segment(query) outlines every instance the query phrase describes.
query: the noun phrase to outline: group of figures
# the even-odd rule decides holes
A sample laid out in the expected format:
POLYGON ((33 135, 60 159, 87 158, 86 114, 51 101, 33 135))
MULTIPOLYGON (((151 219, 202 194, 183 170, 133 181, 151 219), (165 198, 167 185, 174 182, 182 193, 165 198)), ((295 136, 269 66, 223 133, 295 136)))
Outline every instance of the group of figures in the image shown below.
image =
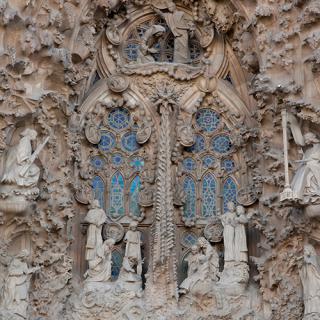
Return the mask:
MULTIPOLYGON (((101 290, 109 290, 111 285, 112 275, 112 254, 116 240, 112 238, 109 238, 103 241, 102 234, 102 228, 106 220, 106 215, 103 209, 100 208, 99 202, 96 199, 92 204, 91 208, 86 216, 85 221, 88 225, 86 249, 86 260, 88 263, 88 269, 85 274, 85 285, 88 290, 95 290, 101 288, 101 290), (106 282, 110 284, 110 286, 105 286, 106 282)), ((142 264, 143 262, 141 254, 141 234, 137 229, 137 222, 131 222, 128 230, 124 238, 126 244, 125 253, 122 266, 117 284, 121 286, 122 289, 137 292, 141 289, 142 283, 142 264)))

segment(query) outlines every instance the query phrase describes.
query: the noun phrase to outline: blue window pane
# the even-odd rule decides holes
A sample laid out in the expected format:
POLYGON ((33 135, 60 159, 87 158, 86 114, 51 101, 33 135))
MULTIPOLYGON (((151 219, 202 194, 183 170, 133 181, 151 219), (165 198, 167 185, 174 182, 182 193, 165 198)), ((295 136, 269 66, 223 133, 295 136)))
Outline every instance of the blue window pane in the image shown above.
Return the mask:
POLYGON ((124 134, 121 140, 122 146, 125 150, 129 152, 133 152, 137 151, 140 147, 136 140, 136 132, 129 132, 125 134, 124 134))
POLYGON ((187 158, 183 160, 183 167, 185 171, 192 171, 196 169, 196 162, 191 158, 187 158))
POLYGON ((93 190, 94 198, 99 201, 101 208, 105 209, 105 186, 104 182, 101 177, 97 176, 95 176, 92 181, 92 186, 93 190))
POLYGON ((140 183, 140 177, 138 176, 136 176, 132 182, 130 186, 130 202, 129 206, 130 210, 130 213, 137 217, 141 216, 140 215, 139 199, 140 183))
POLYGON ((144 166, 144 159, 140 157, 134 157, 130 162, 130 166, 135 170, 133 171, 137 171, 138 172, 142 170, 144 166))
POLYGON ((205 132, 210 133, 214 132, 218 127, 220 123, 220 115, 215 112, 209 109, 202 109, 197 112, 196 117, 196 122, 199 127, 205 132))
POLYGON ((122 267, 123 257, 121 253, 119 251, 115 250, 112 253, 112 261, 111 274, 112 280, 116 280, 118 277, 120 273, 121 267, 122 267))
POLYGON ((91 164, 95 169, 99 170, 103 169, 103 168, 105 165, 105 160, 102 158, 98 156, 96 156, 92 158, 90 162, 91 162, 91 164))
POLYGON ((113 218, 119 218, 125 215, 124 198, 124 179, 121 173, 117 172, 112 176, 111 180, 110 193, 110 204, 109 215, 113 218))
POLYGON ((202 183, 202 216, 204 217, 208 217, 212 216, 216 214, 216 181, 214 177, 211 173, 209 173, 204 176, 202 183))
POLYGON ((128 127, 130 122, 130 115, 129 111, 124 108, 116 108, 110 112, 108 118, 108 122, 110 127, 116 130, 120 130, 124 129, 128 127))
POLYGON ((237 203, 237 187, 235 181, 230 177, 226 179, 223 186, 223 208, 225 213, 227 210, 227 203, 231 201, 232 202, 236 205, 237 203))
POLYGON ((125 54, 128 59, 128 60, 135 61, 136 61, 138 56, 138 52, 139 44, 135 43, 128 43, 128 44, 124 50, 125 54))
POLYGON ((184 180, 184 184, 183 185, 186 197, 186 201, 184 207, 184 216, 187 218, 192 218, 196 216, 196 186, 194 181, 191 177, 187 176, 184 180))
POLYGON ((200 135, 196 135, 195 139, 195 143, 190 147, 187 147, 186 150, 188 152, 198 153, 203 151, 205 148, 205 141, 204 137, 200 135))
POLYGON ((112 161, 113 165, 118 166, 122 165, 123 161, 123 158, 121 154, 117 153, 115 154, 113 154, 112 157, 112 161))
POLYGON ((228 135, 218 135, 212 139, 212 150, 218 153, 223 154, 228 153, 232 148, 232 143, 228 135))
POLYGON ((209 155, 208 155, 202 158, 202 164, 204 168, 212 168, 214 166, 215 162, 215 158, 209 155))
POLYGON ((235 166, 235 164, 233 160, 231 159, 226 159, 222 161, 222 168, 225 169, 226 172, 230 172, 234 170, 235 166))
POLYGON ((197 242, 197 236, 193 233, 185 233, 183 236, 182 242, 185 247, 190 247, 196 244, 197 242))
POLYGON ((108 131, 103 131, 102 134, 100 142, 98 146, 100 150, 104 151, 105 152, 112 150, 115 147, 116 141, 115 135, 108 131))

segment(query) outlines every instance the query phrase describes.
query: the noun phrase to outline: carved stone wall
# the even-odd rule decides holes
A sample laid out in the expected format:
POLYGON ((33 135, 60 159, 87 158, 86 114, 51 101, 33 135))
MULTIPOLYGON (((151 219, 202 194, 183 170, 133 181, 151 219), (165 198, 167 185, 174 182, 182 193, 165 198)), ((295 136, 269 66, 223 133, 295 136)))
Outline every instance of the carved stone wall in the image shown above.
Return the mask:
POLYGON ((314 319, 320 318, 320 306, 319 227, 319 116, 320 84, 319 80, 320 6, 317 0, 300 1, 236 0, 226 1, 70 0, 25 1, 5 0, 0 3, 0 311, 0 319, 314 319), (95 264, 86 256, 93 223, 88 212, 94 205, 96 198, 105 215, 95 247, 95 264), (230 235, 239 236, 244 245, 243 230, 246 234, 246 249, 230 258, 230 235), (90 281, 88 270, 99 271, 101 267, 111 272, 103 281, 90 281), (231 202, 245 209, 237 217, 231 206, 231 202))

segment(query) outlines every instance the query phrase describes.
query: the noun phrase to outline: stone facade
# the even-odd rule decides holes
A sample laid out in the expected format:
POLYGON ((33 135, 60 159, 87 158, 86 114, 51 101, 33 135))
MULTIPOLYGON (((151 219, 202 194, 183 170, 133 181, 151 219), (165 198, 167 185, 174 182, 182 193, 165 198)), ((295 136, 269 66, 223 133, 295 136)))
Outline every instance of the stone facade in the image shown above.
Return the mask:
POLYGON ((174 1, 166 0, 28 0, 24 1, 2 0, 0 8, 0 319, 13 320, 185 319, 301 320, 320 319, 319 219, 320 215, 320 72, 320 4, 318 0, 256 0, 189 0, 174 1))

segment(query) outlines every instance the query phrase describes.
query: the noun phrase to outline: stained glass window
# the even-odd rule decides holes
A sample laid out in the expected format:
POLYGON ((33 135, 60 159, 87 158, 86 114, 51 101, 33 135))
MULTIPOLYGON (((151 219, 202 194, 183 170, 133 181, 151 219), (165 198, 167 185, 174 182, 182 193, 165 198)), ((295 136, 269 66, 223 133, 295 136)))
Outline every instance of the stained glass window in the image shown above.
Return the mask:
POLYGON ((215 162, 215 158, 209 155, 207 155, 202 158, 202 164, 204 168, 212 168, 214 166, 215 162))
POLYGON ((133 180, 130 186, 130 196, 129 209, 130 213, 137 217, 141 216, 140 215, 139 199, 140 183, 140 177, 138 176, 136 176, 133 180))
POLYGON ((192 171, 195 170, 196 166, 196 162, 191 158, 187 158, 183 160, 183 164, 184 170, 188 171, 192 171))
POLYGON ((222 154, 228 153, 232 148, 232 143, 229 137, 229 136, 222 134, 217 136, 212 139, 212 150, 215 152, 222 154))
POLYGON ((102 131, 101 139, 99 145, 98 144, 99 149, 105 152, 110 151, 115 147, 116 141, 114 134, 108 131, 102 131))
POLYGON ((112 280, 116 280, 118 277, 120 273, 121 267, 122 267, 123 257, 121 253, 117 250, 114 250, 112 253, 112 263, 111 272, 112 280))
POLYGON ((108 123, 110 127, 116 130, 120 130, 124 129, 128 127, 130 122, 130 115, 129 111, 124 108, 116 108, 109 113, 108 118, 108 123))
POLYGON ((95 176, 92 181, 92 186, 93 190, 94 198, 98 200, 101 207, 105 209, 105 195, 104 197, 105 191, 105 186, 104 182, 101 177, 97 176, 95 176))
POLYGON ((230 177, 228 177, 225 181, 223 185, 223 208, 225 213, 227 210, 227 203, 231 201, 236 205, 237 203, 237 187, 235 181, 230 177))
POLYGON ((184 178, 184 183, 183 185, 186 197, 186 201, 184 207, 184 216, 187 218, 192 218, 196 216, 196 185, 193 179, 189 176, 188 176, 184 178))
POLYGON ((184 234, 182 240, 182 244, 186 247, 190 247, 196 244, 197 242, 197 236, 193 233, 189 232, 184 234))
POLYGON ((121 140, 122 146, 125 150, 129 152, 133 152, 137 151, 140 147, 141 146, 137 143, 136 136, 136 132, 128 132, 124 134, 121 140))
POLYGON ((111 180, 110 189, 110 202, 109 215, 113 218, 118 218, 124 216, 125 212, 124 201, 124 179, 121 173, 117 172, 112 176, 111 180))
POLYGON ((133 171, 137 171, 138 172, 142 170, 144 166, 144 159, 140 157, 136 157, 132 158, 130 162, 130 166, 135 170, 133 171))
POLYGON ((96 156, 91 159, 91 164, 95 169, 100 170, 105 166, 105 160, 102 158, 98 156, 96 156))
POLYGON ((202 186, 202 216, 205 217, 209 217, 216 214, 216 181, 214 177, 210 172, 203 177, 202 186))
POLYGON ((118 166, 122 165, 123 161, 123 156, 121 154, 117 153, 116 153, 112 155, 112 161, 113 165, 118 166))
POLYGON ((234 170, 235 166, 235 164, 233 160, 231 159, 224 159, 222 162, 222 168, 226 170, 226 172, 230 172, 234 170))
POLYGON ((138 49, 140 46, 139 44, 135 43, 128 43, 125 49, 124 50, 126 56, 128 60, 132 61, 136 61, 138 56, 138 49))
POLYGON ((196 117, 196 122, 199 127, 205 132, 210 133, 214 132, 218 127, 220 123, 220 118, 219 114, 218 114, 212 110, 208 109, 202 109, 197 112, 196 117))
POLYGON ((205 148, 205 141, 204 137, 200 135, 196 135, 195 139, 195 143, 190 147, 187 147, 186 150, 188 152, 198 153, 203 151, 205 148))

